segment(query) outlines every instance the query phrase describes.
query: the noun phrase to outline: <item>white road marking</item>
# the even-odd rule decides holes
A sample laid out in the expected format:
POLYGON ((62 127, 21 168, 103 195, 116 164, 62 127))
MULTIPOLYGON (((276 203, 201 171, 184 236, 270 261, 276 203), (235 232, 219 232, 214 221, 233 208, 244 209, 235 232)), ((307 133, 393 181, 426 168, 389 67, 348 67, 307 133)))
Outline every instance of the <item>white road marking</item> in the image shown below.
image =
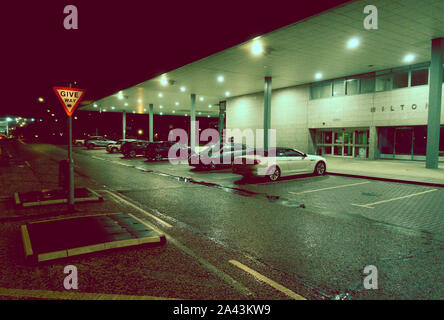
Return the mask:
POLYGON ((25 161, 25 164, 29 167, 31 167, 30 163, 27 161, 25 161))
POLYGON ((302 194, 308 193, 321 191, 334 189, 347 187, 359 185, 370 183, 370 181, 365 181, 363 182, 362 182, 350 184, 338 186, 324 188, 318 189, 310 190, 299 192, 288 192, 288 193, 297 195, 302 194))
POLYGON ((108 160, 107 159, 95 156, 91 156, 92 158, 104 161, 108 160))
POLYGON ((291 298, 297 300, 307 300, 306 298, 300 295, 272 280, 252 269, 235 260, 229 260, 229 264, 230 263, 244 271, 254 276, 254 277, 267 284, 291 298))
POLYGON ((168 228, 172 228, 172 225, 155 216, 147 211, 139 207, 125 199, 108 190, 104 190, 108 193, 120 201, 126 204, 148 216, 154 219, 160 223, 168 228))
POLYGON ((376 205, 389 202, 407 198, 424 194, 436 191, 439 189, 433 189, 431 190, 430 190, 422 192, 404 196, 399 197, 385 200, 380 201, 372 203, 364 204, 352 204, 353 206, 366 207, 364 208, 374 209, 374 207, 372 206, 376 205))

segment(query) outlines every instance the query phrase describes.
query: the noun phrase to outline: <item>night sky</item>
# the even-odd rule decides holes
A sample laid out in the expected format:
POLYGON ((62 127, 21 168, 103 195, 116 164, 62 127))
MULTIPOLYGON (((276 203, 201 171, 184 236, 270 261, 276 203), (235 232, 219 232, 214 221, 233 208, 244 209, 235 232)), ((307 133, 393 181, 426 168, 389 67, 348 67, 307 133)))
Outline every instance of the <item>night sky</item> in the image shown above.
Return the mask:
POLYGON ((267 1, 233 0, 217 1, 212 0, 172 1, 105 1, 99 0, 79 1, 25 1, 3 2, 0 11, 1 53, 2 60, 0 116, 12 115, 29 117, 36 116, 49 107, 62 109, 52 89, 54 85, 66 86, 70 81, 77 81, 77 87, 88 90, 84 100, 96 100, 149 79, 153 77, 215 53, 345 2, 336 0, 296 1, 267 1), (63 10, 66 5, 76 5, 79 15, 79 30, 64 30, 63 23, 65 16, 63 10), (45 97, 45 104, 38 103, 38 97, 45 97))

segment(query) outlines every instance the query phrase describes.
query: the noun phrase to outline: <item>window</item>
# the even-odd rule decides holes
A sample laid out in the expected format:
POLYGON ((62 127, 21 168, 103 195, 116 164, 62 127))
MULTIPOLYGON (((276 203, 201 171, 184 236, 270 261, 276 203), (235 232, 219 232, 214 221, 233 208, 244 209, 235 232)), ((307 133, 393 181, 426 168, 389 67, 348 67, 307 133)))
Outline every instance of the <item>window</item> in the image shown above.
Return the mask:
POLYGON ((408 71, 395 71, 393 77, 393 89, 399 88, 403 88, 408 86, 408 71))
POLYGON ((359 92, 359 79, 347 79, 346 82, 346 93, 347 95, 351 95, 358 94, 359 92))
POLYGON ((428 84, 428 78, 429 70, 427 69, 423 69, 419 70, 412 70, 411 73, 411 86, 415 86, 424 85, 428 84))
POLYGON ((333 81, 333 96, 341 96, 345 95, 345 80, 343 79, 338 79, 333 81))
POLYGON ((313 84, 312 83, 311 90, 311 98, 313 99, 317 99, 322 98, 331 97, 332 93, 331 88, 332 90, 332 83, 329 81, 325 82, 324 82, 313 84))
POLYGON ((392 90, 392 86, 393 76, 392 74, 384 74, 376 76, 375 83, 375 88, 377 92, 383 91, 387 91, 392 90))
POLYGON ((299 152, 295 150, 289 149, 291 150, 286 151, 286 155, 284 156, 289 157, 303 157, 303 155, 299 152))
POLYGON ((426 155, 427 135, 427 126, 418 126, 413 128, 413 154, 416 155, 426 155))
POLYGON ((369 75, 371 76, 366 76, 360 79, 360 93, 370 93, 375 92, 375 79, 374 75, 369 75))

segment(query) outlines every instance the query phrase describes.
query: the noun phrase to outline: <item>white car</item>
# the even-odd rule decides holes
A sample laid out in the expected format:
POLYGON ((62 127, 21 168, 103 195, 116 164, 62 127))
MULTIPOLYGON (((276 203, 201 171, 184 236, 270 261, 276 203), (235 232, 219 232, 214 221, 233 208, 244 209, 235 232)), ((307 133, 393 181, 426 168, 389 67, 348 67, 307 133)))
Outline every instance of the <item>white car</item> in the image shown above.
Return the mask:
POLYGON ((127 142, 136 141, 136 139, 119 139, 116 143, 112 143, 107 145, 106 150, 109 153, 115 153, 120 152, 121 147, 124 142, 127 142))
POLYGON ((258 150, 253 154, 237 157, 234 162, 232 169, 233 173, 242 175, 246 177, 266 177, 271 181, 275 181, 284 176, 312 173, 316 175, 323 175, 326 173, 327 163, 325 158, 314 155, 308 155, 295 149, 287 148, 274 148, 271 152, 258 150))

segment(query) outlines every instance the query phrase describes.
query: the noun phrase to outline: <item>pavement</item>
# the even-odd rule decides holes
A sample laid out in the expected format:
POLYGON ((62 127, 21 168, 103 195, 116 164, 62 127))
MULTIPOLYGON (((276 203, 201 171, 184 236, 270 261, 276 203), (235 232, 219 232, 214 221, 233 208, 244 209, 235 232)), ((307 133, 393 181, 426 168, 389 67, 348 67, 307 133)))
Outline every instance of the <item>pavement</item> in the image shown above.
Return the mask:
POLYGON ((329 174, 335 174, 365 178, 381 179, 388 181, 395 181, 428 185, 444 186, 444 163, 439 163, 438 169, 427 169, 425 166, 425 161, 386 160, 373 160, 353 159, 334 157, 327 157, 329 174))
MULTIPOLYGON (((333 299, 339 296, 354 299, 443 299, 444 237, 444 188, 336 175, 286 177, 275 183, 243 179, 229 170, 197 171, 186 165, 171 165, 168 161, 148 162, 144 158, 124 159, 120 154, 109 154, 102 150, 74 149, 76 184, 91 187, 106 198, 103 204, 78 204, 77 211, 94 212, 125 211, 144 219, 168 235, 168 257, 159 252, 152 261, 137 250, 112 253, 113 261, 108 254, 74 260, 87 275, 101 273, 110 287, 95 286, 93 280, 85 292, 134 296, 217 299, 287 299, 293 297, 284 292, 248 272, 252 270, 296 294, 309 299, 333 299), (363 270, 366 265, 376 265, 379 271, 380 290, 365 290, 362 285, 363 270), (197 267, 197 273, 214 275, 208 288, 205 276, 194 278, 186 271, 182 277, 182 270, 192 270, 197 267), (157 291, 156 273, 161 279, 180 279, 167 284, 171 289, 168 293, 161 280, 157 291), (119 269, 135 276, 125 280, 119 269), (184 288, 184 279, 190 279, 190 290, 184 288), (176 272, 174 261, 185 265, 176 272), (125 263, 114 268, 112 264, 121 261, 125 263), (150 283, 145 282, 144 277, 151 279, 150 283)), ((18 161, 6 170, 0 169, 1 176, 12 168, 37 173, 33 180, 24 173, 11 174, 3 183, 15 178, 0 194, 20 188, 20 180, 32 181, 36 186, 54 186, 56 182, 56 164, 67 155, 65 148, 48 145, 17 143, 17 152, 29 166, 18 161)), ((33 218, 21 210, 0 221, 0 228, 12 228, 6 236, 16 237, 18 224, 29 219, 40 219, 38 211, 33 218)), ((23 254, 19 245, 8 242, 11 246, 9 253, 0 260, 9 260, 18 265, 23 254)), ((34 291, 42 285, 39 274, 28 268, 34 276, 24 278, 30 283, 35 283, 34 291)), ((19 276, 8 275, 14 268, 4 263, 6 275, 20 284, 19 276)), ((60 288, 45 286, 39 290, 60 292, 60 288)), ((22 284, 14 287, 19 289, 30 287, 22 284)))

